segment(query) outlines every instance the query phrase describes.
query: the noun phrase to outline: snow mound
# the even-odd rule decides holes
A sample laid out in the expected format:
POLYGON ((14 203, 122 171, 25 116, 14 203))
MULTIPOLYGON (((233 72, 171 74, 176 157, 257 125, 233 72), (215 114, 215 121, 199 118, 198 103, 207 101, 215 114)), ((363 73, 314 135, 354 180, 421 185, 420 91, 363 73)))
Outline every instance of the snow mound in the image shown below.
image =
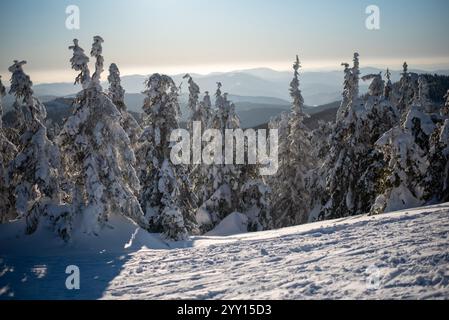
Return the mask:
POLYGON ((246 233, 248 229, 248 217, 243 214, 235 212, 226 217, 211 231, 206 234, 206 236, 227 236, 239 234, 246 233))

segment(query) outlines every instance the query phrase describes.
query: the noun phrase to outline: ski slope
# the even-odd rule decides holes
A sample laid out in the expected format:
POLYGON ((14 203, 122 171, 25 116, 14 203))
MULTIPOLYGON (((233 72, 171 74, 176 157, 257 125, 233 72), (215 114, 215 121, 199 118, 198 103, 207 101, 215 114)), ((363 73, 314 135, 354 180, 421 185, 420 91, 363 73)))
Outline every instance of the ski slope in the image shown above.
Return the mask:
POLYGON ((156 235, 150 235, 118 219, 107 233, 94 238, 81 235, 70 245, 59 244, 53 247, 48 242, 41 248, 44 231, 35 236, 14 238, 10 227, 0 226, 0 299, 54 298, 59 299, 449 299, 449 204, 407 210, 373 217, 362 216, 322 222, 272 231, 220 237, 209 236, 195 237, 186 242, 166 243, 156 235), (79 266, 81 274, 81 289, 72 291, 65 289, 65 267, 73 264, 79 266))

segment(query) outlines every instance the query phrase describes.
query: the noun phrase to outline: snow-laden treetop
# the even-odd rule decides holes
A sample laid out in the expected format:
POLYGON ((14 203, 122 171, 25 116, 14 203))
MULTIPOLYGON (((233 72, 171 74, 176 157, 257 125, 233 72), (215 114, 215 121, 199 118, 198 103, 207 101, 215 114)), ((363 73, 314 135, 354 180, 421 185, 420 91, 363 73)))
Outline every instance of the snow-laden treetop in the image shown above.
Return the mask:
POLYGON ((101 74, 104 70, 103 65, 104 67, 104 59, 102 55, 102 43, 105 41, 99 36, 95 36, 94 39, 94 43, 92 44, 91 55, 91 56, 96 58, 95 68, 95 72, 92 77, 91 86, 97 88, 100 92, 101 90, 100 82, 101 74))
POLYGON ((293 79, 290 84, 290 95, 293 99, 293 112, 296 114, 300 115, 304 112, 303 111, 304 100, 301 93, 299 80, 299 70, 301 67, 298 55, 297 54, 296 59, 296 60, 293 65, 294 72, 294 76, 293 79))
POLYGON ((381 72, 378 74, 369 74, 362 77, 362 81, 367 81, 372 80, 372 81, 369 87, 369 91, 368 92, 370 96, 380 96, 383 94, 384 90, 384 82, 382 79, 382 74, 381 72))
POLYGON ((90 72, 88 67, 89 59, 84 52, 84 51, 78 44, 78 39, 73 40, 74 45, 69 47, 70 50, 73 50, 73 56, 70 60, 72 68, 76 71, 80 71, 79 75, 75 78, 75 84, 82 84, 83 89, 87 89, 88 85, 90 81, 90 72))
POLYGON ((120 72, 116 64, 112 63, 109 68, 109 72, 108 81, 110 85, 109 88, 109 94, 113 102, 123 111, 124 107, 124 101, 125 91, 121 85, 120 72))
POLYGON ((32 86, 33 84, 29 76, 25 74, 23 70, 23 66, 28 62, 24 61, 20 61, 14 60, 14 64, 7 69, 12 73, 11 80, 11 84, 10 88, 9 93, 14 95, 18 98, 23 98, 24 101, 29 101, 32 97, 33 93, 32 86))

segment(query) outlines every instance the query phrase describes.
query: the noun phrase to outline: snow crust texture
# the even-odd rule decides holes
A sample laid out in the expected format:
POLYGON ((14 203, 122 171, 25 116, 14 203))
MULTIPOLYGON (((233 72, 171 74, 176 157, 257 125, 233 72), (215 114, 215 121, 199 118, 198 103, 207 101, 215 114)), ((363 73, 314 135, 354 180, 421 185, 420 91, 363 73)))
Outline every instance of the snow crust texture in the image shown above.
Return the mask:
POLYGON ((192 248, 159 251, 151 250, 142 250, 133 254, 118 277, 113 280, 105 291, 103 298, 150 299, 449 299, 449 204, 427 208, 422 208, 374 217, 349 218, 284 229, 224 238, 196 238, 192 248))

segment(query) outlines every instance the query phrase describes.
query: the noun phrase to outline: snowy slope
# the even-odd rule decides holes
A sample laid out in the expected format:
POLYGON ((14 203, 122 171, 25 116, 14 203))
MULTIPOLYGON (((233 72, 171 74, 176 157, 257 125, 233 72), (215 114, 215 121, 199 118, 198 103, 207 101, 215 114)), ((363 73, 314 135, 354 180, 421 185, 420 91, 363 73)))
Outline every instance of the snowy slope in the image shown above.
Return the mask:
POLYGON ((272 231, 223 237, 196 237, 181 243, 165 243, 156 235, 145 234, 123 220, 111 222, 111 231, 95 239, 85 239, 82 235, 69 246, 43 246, 37 241, 44 235, 36 234, 34 241, 27 238, 14 238, 10 226, 0 226, 0 299, 16 298, 135 299, 377 299, 449 299, 449 204, 413 209, 372 217, 365 216, 329 221, 272 231), (79 266, 81 273, 81 290, 73 291, 65 290, 65 267, 71 263, 79 266))

